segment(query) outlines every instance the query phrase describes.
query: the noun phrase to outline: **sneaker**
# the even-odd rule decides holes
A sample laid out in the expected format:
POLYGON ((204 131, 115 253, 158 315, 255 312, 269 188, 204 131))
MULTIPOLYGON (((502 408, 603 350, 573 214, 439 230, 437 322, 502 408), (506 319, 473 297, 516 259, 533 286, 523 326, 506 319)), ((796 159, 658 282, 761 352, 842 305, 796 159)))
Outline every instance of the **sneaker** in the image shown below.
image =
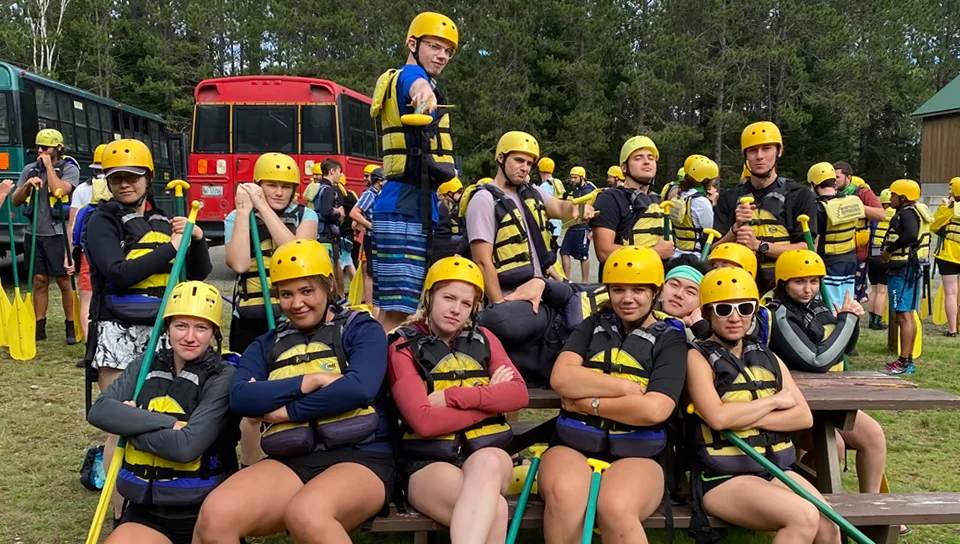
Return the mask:
POLYGON ((65 321, 65 326, 66 336, 65 334, 66 344, 68 346, 77 344, 78 342, 75 335, 74 325, 74 321, 65 321))
POLYGON ((911 534, 912 532, 912 528, 906 525, 900 525, 899 534, 899 536, 906 536, 911 534))
POLYGON ((101 478, 98 487, 97 476, 95 466, 98 456, 100 456, 100 470, 102 473, 102 447, 91 446, 86 450, 80 471, 80 482, 82 486, 91 491, 99 491, 102 487, 103 483, 101 478))
POLYGON ((959 333, 955 332, 946 332, 945 331, 944 336, 950 338, 957 337, 959 333))
POLYGON ((35 337, 36 341, 46 340, 47 336, 45 328, 46 324, 46 318, 42 319, 38 319, 36 322, 36 332, 35 337))
POLYGON ((859 353, 857 349, 855 348, 846 353, 848 354, 847 355, 851 357, 855 357, 859 356, 859 353))
POLYGON ((897 374, 902 374, 903 364, 898 358, 891 363, 886 366, 881 372, 883 373, 892 375, 897 374))
POLYGON ((872 320, 868 323, 868 329, 871 330, 880 330, 880 323, 877 323, 872 320))

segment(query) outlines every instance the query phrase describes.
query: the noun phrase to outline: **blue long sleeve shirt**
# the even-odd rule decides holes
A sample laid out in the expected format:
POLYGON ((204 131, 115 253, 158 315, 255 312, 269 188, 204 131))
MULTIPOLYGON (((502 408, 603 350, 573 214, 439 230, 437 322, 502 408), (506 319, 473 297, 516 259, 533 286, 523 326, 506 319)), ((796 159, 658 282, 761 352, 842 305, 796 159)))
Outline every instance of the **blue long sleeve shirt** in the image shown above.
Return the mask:
MULTIPOLYGON (((243 354, 230 386, 230 409, 241 416, 257 418, 285 406, 291 422, 302 422, 344 413, 373 403, 381 419, 376 433, 377 437, 386 437, 388 433, 387 419, 380 403, 387 366, 387 346, 386 335, 381 325, 367 314, 361 314, 345 327, 342 336, 343 348, 348 365, 342 377, 323 388, 306 395, 301 392, 302 376, 268 381, 267 358, 274 343, 275 331, 271 331, 256 339, 243 354)), ((374 451, 391 452, 389 443, 376 442, 359 448, 374 451)))

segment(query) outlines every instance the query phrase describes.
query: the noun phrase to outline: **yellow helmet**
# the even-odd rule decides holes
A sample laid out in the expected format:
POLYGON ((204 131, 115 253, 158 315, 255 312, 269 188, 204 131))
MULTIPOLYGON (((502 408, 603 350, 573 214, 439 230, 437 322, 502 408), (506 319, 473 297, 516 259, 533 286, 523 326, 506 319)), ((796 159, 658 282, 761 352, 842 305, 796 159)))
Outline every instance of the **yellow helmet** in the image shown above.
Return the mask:
POLYGON ((920 186, 916 181, 908 179, 900 179, 893 182, 890 187, 891 195, 898 195, 910 201, 915 201, 919 199, 920 195, 920 186))
POLYGON ((871 189, 868 183, 860 177, 858 176, 852 176, 851 180, 853 184, 857 186, 862 187, 869 189, 871 189))
POLYGON ((807 178, 808 182, 816 186, 819 186, 827 180, 836 180, 835 170, 832 164, 828 162, 821 162, 813 165, 808 171, 807 178))
POLYGON ((790 280, 795 278, 816 277, 821 277, 826 276, 826 269, 824 261, 816 252, 806 249, 800 249, 796 250, 789 250, 780 255, 776 261, 775 270, 775 277, 777 282, 790 280))
POLYGON ((274 251, 270 259, 270 283, 275 284, 287 280, 317 276, 333 276, 333 269, 328 252, 321 243, 315 240, 301 239, 296 239, 282 245, 274 251))
POLYGON ((93 156, 93 161, 90 168, 97 169, 102 169, 102 162, 104 151, 108 144, 101 144, 96 147, 93 156))
POLYGON ((179 284, 174 287, 167 302, 163 316, 164 319, 180 316, 188 316, 206 319, 219 329, 222 324, 223 302, 219 290, 212 285, 199 281, 188 281, 179 284))
POLYGON ((375 164, 369 164, 365 166, 363 171, 364 175, 368 175, 372 173, 378 166, 375 164))
POLYGON ((438 37, 450 41, 456 49, 459 43, 458 30, 454 22, 448 17, 439 13, 429 12, 422 12, 413 19, 409 27, 407 35, 407 41, 411 38, 418 39, 428 36, 438 37))
POLYGON ((703 278, 700 284, 700 301, 701 307, 714 303, 741 300, 759 300, 758 288, 753 277, 743 269, 737 268, 718 268, 707 273, 703 278))
POLYGON ((775 144, 783 148, 783 141, 781 133, 778 127, 773 122, 766 121, 749 124, 743 131, 741 135, 741 148, 743 152, 750 148, 767 144, 775 144))
POLYGON ((476 185, 484 185, 493 181, 493 178, 487 177, 486 177, 479 179, 476 183, 476 185))
POLYGON ((889 188, 881 191, 879 198, 881 204, 889 204, 891 200, 891 192, 889 188))
POLYGON ((484 292, 484 280, 480 267, 472 261, 460 256, 451 256, 439 260, 431 266, 427 273, 424 284, 424 293, 429 292, 438 282, 449 281, 461 281, 472 285, 478 289, 479 295, 477 299, 477 306, 481 303, 484 292))
POLYGON ((107 177, 116 172, 128 172, 138 175, 144 175, 148 172, 154 173, 154 164, 151 151, 142 141, 131 139, 121 139, 108 143, 104 150, 101 163, 104 173, 107 177))
POLYGON ((454 194, 463 189, 462 182, 456 177, 442 184, 438 187, 437 192, 439 195, 450 194, 454 194))
POLYGON ((653 285, 659 288, 664 284, 664 272, 662 260, 656 252, 650 248, 635 246, 623 246, 612 253, 604 264, 602 282, 607 284, 653 285))
MULTIPOLYGON (((270 152, 261 155, 257 160, 254 166, 253 173, 253 181, 257 183, 264 181, 269 181, 294 184, 299 185, 300 181, 300 175, 298 166, 295 160, 291 157, 282 153, 270 152)), ((315 164, 315 168, 319 165, 315 164)))
POLYGON ((519 131, 511 131, 502 135, 498 143, 496 150, 495 157, 499 157, 501 154, 505 156, 510 153, 517 152, 523 153, 532 156, 535 162, 539 157, 540 151, 538 142, 533 136, 525 132, 519 131))
POLYGON ((699 154, 692 154, 687 157, 684 161, 683 166, 678 172, 678 177, 684 177, 685 175, 690 169, 693 163, 698 159, 707 158, 706 156, 699 154))
POLYGON ((547 157, 541 157, 537 164, 538 170, 543 173, 553 173, 555 169, 555 162, 551 158, 547 157))
POLYGON ((955 177, 950 180, 950 185, 951 193, 956 197, 960 197, 960 177, 955 177))
POLYGON ((655 161, 659 161, 659 151, 652 139, 646 136, 639 135, 630 138, 622 145, 620 153, 620 163, 625 164, 631 155, 636 151, 642 149, 648 149, 652 151, 655 161))
POLYGON ((615 165, 608 168, 607 172, 607 176, 612 176, 620 180, 624 180, 625 177, 620 166, 615 165))
POLYGON ((586 172, 584 168, 580 166, 576 166, 570 169, 569 176, 578 176, 582 179, 586 179, 586 172))
POLYGON ((315 176, 321 176, 322 174, 322 170, 321 163, 319 162, 314 162, 314 163, 311 168, 311 174, 315 176))
POLYGON ((709 256, 710 262, 723 261, 735 264, 744 269, 752 277, 756 277, 757 267, 757 258, 755 253, 745 246, 735 243, 728 242, 719 244, 714 246, 709 256))
POLYGON ((701 183, 718 178, 720 173, 718 164, 710 158, 703 156, 695 156, 694 160, 685 161, 685 176, 688 176, 698 183, 701 183))
POLYGON ((35 144, 39 146, 52 147, 58 147, 62 146, 64 141, 62 133, 55 129, 48 129, 41 129, 36 135, 35 144))

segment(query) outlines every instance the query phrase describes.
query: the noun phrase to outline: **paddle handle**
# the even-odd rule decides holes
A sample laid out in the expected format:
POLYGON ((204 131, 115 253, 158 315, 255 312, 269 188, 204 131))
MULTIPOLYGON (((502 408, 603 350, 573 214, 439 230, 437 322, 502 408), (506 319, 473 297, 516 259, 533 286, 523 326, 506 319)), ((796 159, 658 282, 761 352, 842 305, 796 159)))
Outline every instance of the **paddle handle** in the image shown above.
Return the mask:
POLYGON ((534 484, 541 460, 539 455, 536 455, 532 461, 516 506, 515 512, 509 528, 506 540, 506 544, 514 544, 518 535, 522 521, 523 515, 534 484))
POLYGON ((19 291, 20 284, 18 274, 17 257, 15 244, 13 220, 14 212, 13 214, 12 199, 8 198, 7 200, 8 220, 9 238, 11 258, 15 288, 19 291))
MULTIPOLYGON (((73 265, 72 253, 70 248, 70 244, 67 238, 67 231, 66 220, 63 214, 63 204, 67 202, 70 198, 66 195, 61 195, 61 189, 57 189, 54 196, 55 196, 59 210, 60 223, 64 232, 63 239, 66 257, 68 265, 72 267, 73 265)), ((75 274, 70 275, 72 290, 77 291, 75 274)))
POLYGON ((36 249, 36 238, 39 198, 34 198, 32 205, 33 211, 32 216, 31 239, 31 247, 28 267, 27 290, 28 294, 33 292, 33 277, 36 249))
MULTIPOLYGON (((591 477, 591 481, 589 494, 582 535, 581 544, 589 544, 592 542, 593 530, 595 524, 596 510, 601 480, 601 471, 595 467, 591 477)), ((592 461, 597 461, 592 459, 588 459, 588 464, 592 461)))
MULTIPOLYGON (((751 205, 755 202, 755 198, 751 196, 743 196, 745 197, 741 197, 738 201, 739 204, 750 206, 751 205)), ((744 226, 749 226, 750 222, 749 221, 745 223, 744 222, 744 226)))
POLYGON ((669 240, 672 235, 671 230, 670 215, 670 211, 674 204, 672 201, 662 202, 661 206, 664 215, 663 222, 663 228, 664 232, 663 237, 664 240, 669 240))
POLYGON ((707 260, 711 249, 715 240, 720 238, 722 234, 718 231, 710 228, 704 228, 703 232, 707 237, 701 255, 700 260, 703 261, 707 260))
POLYGON ((259 233, 256 224, 255 214, 253 209, 251 209, 249 219, 250 230, 256 259, 261 287, 262 296, 264 303, 266 317, 269 329, 274 331, 276 328, 275 317, 273 311, 273 307, 265 269, 259 233))
MULTIPOLYGON (((860 544, 873 544, 875 543, 844 518, 822 501, 790 477, 786 473, 749 445, 733 432, 729 431, 722 431, 723 436, 737 447, 753 460, 759 464, 768 472, 779 480, 799 496, 812 504, 826 517, 836 524, 854 540, 860 544)), ((701 415, 696 410, 693 404, 688 404, 686 413, 701 415)))

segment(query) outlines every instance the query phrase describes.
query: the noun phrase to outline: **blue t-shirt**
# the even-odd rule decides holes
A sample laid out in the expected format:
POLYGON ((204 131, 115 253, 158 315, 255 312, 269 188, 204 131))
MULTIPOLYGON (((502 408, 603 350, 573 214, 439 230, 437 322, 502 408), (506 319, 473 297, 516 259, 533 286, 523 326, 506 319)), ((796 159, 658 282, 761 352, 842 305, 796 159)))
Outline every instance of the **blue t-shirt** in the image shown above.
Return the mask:
MULTIPOLYGON (((422 196, 420 186, 419 173, 421 169, 420 161, 408 155, 407 172, 413 173, 414 178, 403 182, 388 180, 383 186, 373 206, 373 213, 395 213, 420 217, 422 196)), ((415 112, 411 105, 410 88, 417 80, 422 79, 430 81, 432 87, 436 87, 421 66, 408 64, 400 67, 397 77, 397 99, 400 115, 415 112)), ((438 198, 434 192, 431 196, 431 213, 433 222, 438 223, 438 198)), ((406 141, 407 149, 415 149, 420 143, 416 141, 417 135, 415 133, 406 135, 406 141)), ((431 114, 436 119, 436 111, 431 114)))
MULTIPOLYGON (((224 243, 227 244, 231 241, 236 219, 236 210, 232 210, 224 220, 224 243)), ((301 222, 306 221, 311 221, 318 222, 318 217, 314 210, 305 207, 303 216, 301 222)), ((290 212, 296 209, 297 204, 293 202, 284 212, 290 212)))

